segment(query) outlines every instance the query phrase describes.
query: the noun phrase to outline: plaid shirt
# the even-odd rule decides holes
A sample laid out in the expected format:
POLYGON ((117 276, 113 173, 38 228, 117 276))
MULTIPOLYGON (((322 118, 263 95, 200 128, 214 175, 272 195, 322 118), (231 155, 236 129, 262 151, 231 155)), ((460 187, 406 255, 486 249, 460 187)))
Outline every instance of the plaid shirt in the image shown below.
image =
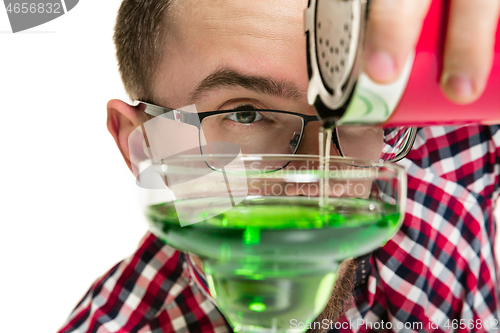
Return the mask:
MULTIPOLYGON (((458 127, 430 127, 419 130, 414 147, 407 159, 400 162, 408 172, 408 198, 404 224, 394 237, 359 265, 357 270, 365 278, 355 289, 355 304, 330 331, 431 332, 499 332, 500 300, 498 265, 494 255, 495 224, 493 217, 494 204, 500 190, 500 126, 471 126, 458 127)), ((96 281, 74 310, 60 332, 155 332, 232 332, 231 328, 216 307, 210 297, 203 274, 195 268, 189 256, 174 249, 148 233, 133 256, 121 262, 96 281)))

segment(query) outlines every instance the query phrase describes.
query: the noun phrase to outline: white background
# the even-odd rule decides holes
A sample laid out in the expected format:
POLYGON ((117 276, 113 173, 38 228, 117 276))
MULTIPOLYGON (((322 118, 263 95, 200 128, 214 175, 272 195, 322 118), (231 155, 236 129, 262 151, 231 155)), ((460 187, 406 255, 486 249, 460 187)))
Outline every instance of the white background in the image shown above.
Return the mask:
POLYGON ((112 40, 113 27, 120 0, 82 0, 68 13, 50 22, 23 32, 12 34, 4 6, 0 3, 0 148, 0 324, 2 332, 23 332, 52 333, 58 329, 94 280, 111 268, 118 261, 132 254, 147 228, 138 203, 134 177, 128 169, 106 128, 106 102, 114 98, 129 101, 123 89, 117 68, 112 40))
POLYGON ((0 165, 0 323, 3 332, 35 331, 39 333, 51 333, 57 330, 95 279, 104 273, 120 260, 132 254, 147 227, 138 204, 134 180, 106 128, 106 104, 109 99, 116 98, 128 101, 118 74, 112 40, 112 30, 120 0, 82 0, 75 8, 60 18, 24 32, 12 34, 5 10, 0 6, 0 94, 1 100, 0 165))

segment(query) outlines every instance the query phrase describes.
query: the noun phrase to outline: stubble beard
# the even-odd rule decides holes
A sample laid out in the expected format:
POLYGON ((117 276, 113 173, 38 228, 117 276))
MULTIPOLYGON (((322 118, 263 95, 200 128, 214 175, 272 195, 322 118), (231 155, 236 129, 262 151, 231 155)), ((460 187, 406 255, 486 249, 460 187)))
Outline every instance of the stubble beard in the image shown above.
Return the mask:
MULTIPOLYGON (((345 261, 339 266, 338 277, 327 304, 323 311, 318 315, 314 321, 319 328, 312 328, 307 330, 307 333, 321 333, 327 331, 330 326, 330 321, 334 322, 340 318, 354 303, 353 294, 355 282, 355 277, 356 259, 351 259, 346 261, 345 261), (323 320, 328 323, 328 328, 325 328, 323 320)), ((310 326, 315 327, 315 324, 310 326)))

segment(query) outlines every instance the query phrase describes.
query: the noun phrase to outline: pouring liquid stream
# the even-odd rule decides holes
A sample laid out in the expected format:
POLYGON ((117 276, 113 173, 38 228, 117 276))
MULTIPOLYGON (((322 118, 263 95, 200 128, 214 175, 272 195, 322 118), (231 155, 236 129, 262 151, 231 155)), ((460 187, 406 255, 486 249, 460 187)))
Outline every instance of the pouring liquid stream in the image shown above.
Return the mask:
POLYGON ((328 174, 330 168, 329 163, 331 151, 332 141, 332 130, 333 126, 325 127, 322 126, 320 129, 319 138, 319 147, 320 163, 319 167, 320 175, 320 182, 319 186, 320 196, 319 204, 320 208, 320 213, 325 219, 326 217, 325 211, 328 209, 328 202, 330 190, 329 189, 329 177, 327 177, 327 172, 328 174))

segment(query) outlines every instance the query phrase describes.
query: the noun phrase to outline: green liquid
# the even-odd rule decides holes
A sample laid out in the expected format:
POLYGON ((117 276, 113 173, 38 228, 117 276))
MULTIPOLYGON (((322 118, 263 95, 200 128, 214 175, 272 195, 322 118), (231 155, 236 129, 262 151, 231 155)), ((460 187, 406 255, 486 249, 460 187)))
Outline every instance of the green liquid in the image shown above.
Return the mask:
MULTIPOLYGON (((147 213, 155 233, 169 244, 184 251, 196 254, 204 260, 204 270, 207 275, 211 292, 224 315, 236 329, 242 325, 255 331, 264 328, 277 327, 279 332, 290 327, 290 319, 304 322, 313 320, 322 310, 330 297, 339 263, 346 258, 354 257, 370 252, 384 243, 396 232, 400 215, 396 206, 366 199, 344 198, 329 198, 326 206, 317 198, 295 197, 266 197, 247 198, 231 209, 204 221, 183 227, 179 223, 177 214, 207 214, 207 199, 192 199, 150 206, 147 213)), ((217 212, 221 209, 214 205, 213 209, 217 212)))

